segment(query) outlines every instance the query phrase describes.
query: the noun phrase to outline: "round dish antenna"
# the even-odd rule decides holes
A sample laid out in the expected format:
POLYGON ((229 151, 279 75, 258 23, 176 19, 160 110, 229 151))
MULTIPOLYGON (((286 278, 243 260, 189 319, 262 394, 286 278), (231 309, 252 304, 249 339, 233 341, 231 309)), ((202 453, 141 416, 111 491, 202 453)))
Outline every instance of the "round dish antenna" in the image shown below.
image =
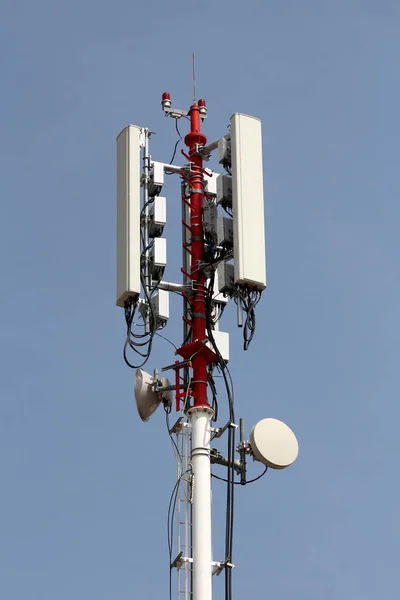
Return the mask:
POLYGON ((172 403, 172 391, 162 389, 170 386, 169 379, 165 378, 155 381, 153 376, 152 376, 142 369, 136 369, 135 378, 134 389, 137 408, 140 418, 144 421, 148 421, 160 404, 162 402, 169 404, 172 403))
POLYGON ((271 418, 266 418, 257 423, 252 429, 250 433, 250 445, 255 459, 267 466, 273 469, 283 469, 293 464, 297 457, 299 449, 296 437, 290 428, 281 421, 271 418))

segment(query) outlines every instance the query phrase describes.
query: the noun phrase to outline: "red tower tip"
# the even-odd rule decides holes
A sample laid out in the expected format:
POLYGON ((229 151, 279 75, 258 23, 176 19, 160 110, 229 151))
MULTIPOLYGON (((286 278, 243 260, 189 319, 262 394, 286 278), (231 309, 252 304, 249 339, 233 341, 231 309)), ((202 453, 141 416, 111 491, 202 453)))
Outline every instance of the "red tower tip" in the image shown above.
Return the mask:
POLYGON ((199 99, 201 100, 198 100, 199 111, 201 116, 204 117, 207 115, 207 110, 206 101, 203 99, 199 99))
POLYGON ((170 108, 171 108, 171 100, 170 95, 168 92, 164 92, 162 95, 162 102, 161 100, 162 107, 164 110, 170 108))

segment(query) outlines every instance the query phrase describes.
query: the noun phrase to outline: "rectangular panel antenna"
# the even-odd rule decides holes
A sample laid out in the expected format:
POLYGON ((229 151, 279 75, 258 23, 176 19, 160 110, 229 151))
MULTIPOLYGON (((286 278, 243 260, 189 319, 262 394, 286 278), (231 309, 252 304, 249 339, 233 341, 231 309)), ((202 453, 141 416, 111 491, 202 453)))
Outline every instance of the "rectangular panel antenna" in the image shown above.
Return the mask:
POLYGON ((131 125, 123 130, 117 138, 117 296, 116 305, 123 307, 125 301, 140 294, 140 189, 141 167, 140 162, 141 128, 131 125))
POLYGON ((232 187, 234 228, 234 252, 235 284, 261 290, 266 287, 266 271, 263 178, 261 124, 259 119, 243 114, 235 113, 231 118, 232 187))

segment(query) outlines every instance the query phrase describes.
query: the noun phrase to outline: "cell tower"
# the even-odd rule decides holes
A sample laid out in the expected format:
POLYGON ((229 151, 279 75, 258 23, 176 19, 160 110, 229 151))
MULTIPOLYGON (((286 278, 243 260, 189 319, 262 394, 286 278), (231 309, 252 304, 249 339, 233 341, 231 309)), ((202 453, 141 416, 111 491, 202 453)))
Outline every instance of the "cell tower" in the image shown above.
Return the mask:
POLYGON ((206 101, 196 100, 194 87, 194 98, 189 110, 172 108, 170 93, 162 93, 163 112, 174 119, 178 133, 178 120, 187 118, 191 126, 184 139, 188 151, 181 150, 183 165, 153 161, 149 151, 150 129, 129 125, 117 137, 117 305, 124 308, 127 330, 124 357, 128 365, 136 369, 134 386, 138 413, 145 422, 162 403, 177 462, 177 477, 168 512, 169 530, 170 574, 177 573, 176 592, 178 600, 212 600, 213 576, 225 574, 225 599, 232 600, 233 497, 235 484, 247 485, 247 460, 249 456, 264 465, 264 470, 286 468, 297 459, 298 443, 290 428, 277 419, 264 419, 255 425, 246 440, 243 419, 236 423, 232 379, 229 369, 229 335, 218 328, 227 301, 232 300, 237 304, 237 325, 243 329, 244 349, 248 348, 255 331, 255 309, 266 283, 261 121, 257 118, 237 113, 230 118, 230 133, 209 144, 200 126, 207 116, 206 101), (182 212, 182 252, 181 282, 168 282, 163 279, 166 262, 166 239, 162 237, 166 219, 166 198, 161 195, 166 175, 175 175, 180 181, 182 212), (168 360, 150 375, 141 369, 149 358, 155 336, 168 323, 170 291, 180 295, 183 301, 183 342, 176 351, 175 361, 168 360), (225 555, 216 561, 212 554, 211 478, 214 464, 226 467, 227 497, 225 535, 225 555), (213 375, 216 369, 224 381, 228 409, 226 421, 219 425, 217 390, 213 375), (219 174, 204 166, 215 150, 223 173, 219 174), (227 437, 227 456, 211 446, 214 440, 227 437), (170 425, 170 412, 177 411, 176 423, 170 425), (131 351, 139 363, 134 365, 127 356, 131 351), (141 327, 135 327, 135 318, 141 319, 141 327), (240 438, 236 446, 236 431, 239 426, 240 438), (170 374, 172 383, 164 374, 170 374))

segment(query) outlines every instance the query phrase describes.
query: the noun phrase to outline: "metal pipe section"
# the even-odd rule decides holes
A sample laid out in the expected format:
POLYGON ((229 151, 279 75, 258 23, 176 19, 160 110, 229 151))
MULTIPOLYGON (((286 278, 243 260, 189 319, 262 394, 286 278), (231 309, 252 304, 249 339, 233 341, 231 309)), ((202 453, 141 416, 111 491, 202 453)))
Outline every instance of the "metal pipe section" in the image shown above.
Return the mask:
POLYGON ((242 462, 239 460, 234 460, 233 464, 227 459, 222 456, 217 456, 219 457, 213 457, 211 458, 211 462, 212 464, 216 464, 227 467, 232 466, 239 475, 242 471, 242 462))
POLYGON ((192 429, 192 450, 191 457, 193 479, 192 526, 193 568, 193 600, 212 600, 212 534, 211 511, 211 477, 210 454, 210 429, 213 410, 209 407, 195 407, 190 408, 188 412, 192 429))
POLYGON ((240 461, 242 468, 240 475, 240 481, 241 485, 246 485, 247 469, 246 459, 245 442, 245 428, 244 419, 240 418, 240 461))
POLYGON ((184 167, 179 166, 166 163, 163 163, 164 167, 164 171, 167 171, 173 173, 180 174, 184 169, 184 167))
POLYGON ((243 328, 243 313, 242 300, 239 293, 237 300, 237 326, 241 328, 242 326, 243 328))
POLYGON ((171 282, 164 281, 160 281, 157 287, 160 289, 167 291, 182 293, 183 292, 187 292, 187 286, 184 285, 171 282))
POLYGON ((245 442, 245 428, 244 419, 242 418, 241 417, 239 421, 240 435, 240 442, 243 443, 245 442))
MULTIPOLYGON (((143 258, 144 262, 144 278, 145 296, 149 295, 150 287, 149 258, 149 193, 148 189, 150 165, 149 144, 150 131, 145 128, 144 133, 145 140, 144 144, 143 163, 143 217, 144 221, 142 225, 143 226, 144 254, 143 258)), ((144 319, 145 329, 145 333, 150 333, 150 324, 149 313, 146 311, 144 319)))
MULTIPOLYGON (((218 148, 218 144, 220 140, 215 140, 215 141, 202 148, 202 154, 208 155, 209 154, 213 151, 218 148)), ((229 140, 230 138, 230 134, 229 134, 220 139, 225 139, 229 140)))

